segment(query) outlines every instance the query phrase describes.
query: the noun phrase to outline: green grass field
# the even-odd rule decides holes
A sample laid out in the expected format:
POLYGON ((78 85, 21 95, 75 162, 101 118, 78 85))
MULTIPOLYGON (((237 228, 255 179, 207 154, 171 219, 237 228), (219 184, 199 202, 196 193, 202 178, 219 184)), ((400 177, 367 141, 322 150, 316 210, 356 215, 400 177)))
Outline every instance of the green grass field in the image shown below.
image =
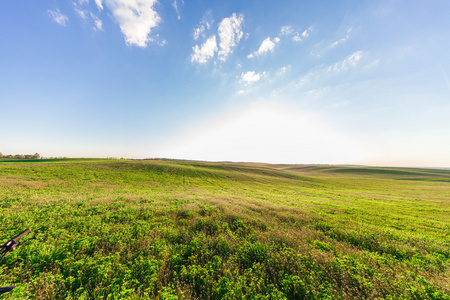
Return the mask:
POLYGON ((0 297, 4 299, 450 299, 450 171, 438 170, 355 167, 214 163, 151 160, 147 161, 64 159, 60 160, 17 161, 0 160, 0 239, 4 242, 27 227, 38 237, 4 257, 0 274, 0 286, 17 285, 16 289, 0 297))

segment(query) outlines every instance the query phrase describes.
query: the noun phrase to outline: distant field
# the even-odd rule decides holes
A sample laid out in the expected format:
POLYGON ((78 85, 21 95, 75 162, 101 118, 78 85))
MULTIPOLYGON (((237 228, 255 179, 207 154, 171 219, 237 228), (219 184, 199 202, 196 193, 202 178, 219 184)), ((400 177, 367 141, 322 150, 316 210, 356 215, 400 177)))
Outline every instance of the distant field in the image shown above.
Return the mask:
POLYGON ((0 286, 17 285, 16 289, 4 295, 3 299, 450 299, 450 170, 329 166, 246 164, 151 160, 141 161, 81 159, 30 161, 0 160, 0 237, 3 242, 28 227, 39 237, 5 257, 0 272, 0 286))

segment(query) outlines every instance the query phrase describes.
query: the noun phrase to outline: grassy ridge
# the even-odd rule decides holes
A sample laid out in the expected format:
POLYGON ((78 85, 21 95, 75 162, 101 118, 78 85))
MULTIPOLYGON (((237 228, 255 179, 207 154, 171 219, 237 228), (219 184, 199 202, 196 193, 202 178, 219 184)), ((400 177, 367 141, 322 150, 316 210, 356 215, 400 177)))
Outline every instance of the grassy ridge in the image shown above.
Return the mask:
POLYGON ((0 236, 4 241, 26 227, 38 233, 38 239, 6 256, 0 274, 0 285, 18 285, 5 299, 243 299, 450 299, 450 183, 450 171, 411 169, 388 169, 324 166, 301 166, 163 161, 62 160, 49 163, 0 163, 0 236))

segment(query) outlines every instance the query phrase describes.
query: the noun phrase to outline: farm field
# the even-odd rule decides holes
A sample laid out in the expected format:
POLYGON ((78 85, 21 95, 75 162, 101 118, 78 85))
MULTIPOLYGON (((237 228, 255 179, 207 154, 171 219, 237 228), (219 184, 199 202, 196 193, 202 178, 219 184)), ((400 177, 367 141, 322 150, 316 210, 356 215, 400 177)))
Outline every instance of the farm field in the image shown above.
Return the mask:
POLYGON ((216 163, 161 160, 62 159, 28 161, 0 160, 0 237, 2 243, 28 227, 38 237, 6 256, 1 264, 0 286, 17 285, 13 291, 0 296, 4 299, 450 299, 450 170, 313 165, 276 165, 249 163, 216 163))

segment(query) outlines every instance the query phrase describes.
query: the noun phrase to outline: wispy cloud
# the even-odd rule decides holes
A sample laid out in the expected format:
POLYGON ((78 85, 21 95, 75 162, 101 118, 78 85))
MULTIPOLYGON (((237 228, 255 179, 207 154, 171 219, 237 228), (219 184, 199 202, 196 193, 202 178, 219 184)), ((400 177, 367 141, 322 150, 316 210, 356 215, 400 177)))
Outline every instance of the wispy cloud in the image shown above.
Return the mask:
POLYGON ((103 21, 97 17, 98 16, 91 11, 90 12, 89 5, 89 1, 87 0, 79 0, 75 2, 73 2, 74 9, 76 13, 83 21, 84 22, 89 22, 90 19, 93 24, 93 29, 96 31, 102 31, 103 29, 103 21))
POLYGON ((347 31, 347 32, 346 36, 334 42, 329 46, 332 48, 333 48, 346 41, 350 38, 350 34, 353 29, 351 28, 350 27, 347 31))
POLYGON ((242 25, 243 27, 244 18, 242 14, 237 15, 234 12, 231 17, 225 18, 220 22, 218 30, 218 34, 220 39, 220 49, 218 54, 218 58, 224 62, 227 58, 233 51, 243 36, 242 25))
POLYGON ((288 66, 284 66, 278 69, 278 71, 276 73, 277 76, 281 76, 285 74, 291 66, 289 64, 288 66))
MULTIPOLYGON (((303 88, 309 86, 314 83, 326 81, 331 77, 346 71, 350 71, 351 69, 360 68, 365 57, 368 56, 368 52, 363 51, 359 50, 349 55, 343 59, 331 65, 321 65, 317 66, 311 71, 299 78, 295 84, 296 88, 303 88)), ((369 62, 368 65, 374 64, 373 62, 369 62)))
POLYGON ((178 19, 179 20, 181 19, 180 12, 180 7, 178 6, 183 6, 184 4, 184 0, 179 0, 181 1, 174 0, 172 4, 172 5, 174 8, 176 12, 178 19))
POLYGON ((147 46, 148 42, 152 40, 150 37, 151 30, 157 26, 161 22, 161 18, 154 8, 154 6, 157 2, 157 0, 106 0, 105 3, 111 12, 114 18, 119 24, 121 30, 125 37, 125 41, 128 46, 136 46, 144 48, 147 46))
POLYGON ((447 83, 447 87, 448 87, 450 93, 450 81, 447 75, 448 74, 444 71, 445 70, 441 68, 441 71, 445 81, 447 83))
POLYGON ((88 11, 84 10, 75 2, 72 4, 74 5, 74 9, 77 14, 81 19, 86 20, 88 16, 88 11))
POLYGON ((79 17, 85 20, 88 18, 89 12, 88 8, 89 2, 88 0, 80 0, 72 2, 75 11, 79 16, 79 17))
POLYGON ((94 22, 94 30, 102 31, 103 29, 103 24, 102 20, 99 19, 96 15, 91 12, 90 11, 90 15, 94 22))
POLYGON ((215 35, 213 35, 202 45, 201 46, 195 45, 193 48, 193 52, 191 55, 191 62, 204 63, 205 63, 210 59, 214 57, 215 53, 218 49, 215 35))
POLYGON ((162 47, 166 45, 167 43, 167 42, 165 39, 161 39, 160 35, 158 34, 156 34, 155 41, 158 45, 162 47))
POLYGON ((194 40, 197 40, 202 37, 205 38, 205 35, 206 31, 210 29, 214 21, 213 17, 212 16, 212 12, 209 10, 208 10, 203 17, 201 22, 200 23, 194 30, 193 36, 194 40))
POLYGON ((103 10, 103 5, 102 0, 95 0, 95 3, 99 10, 103 10))
POLYGON ((61 13, 59 9, 55 9, 57 10, 47 10, 48 14, 53 21, 60 25, 65 27, 67 23, 68 21, 69 23, 69 18, 61 13))
POLYGON ((301 33, 294 30, 291 25, 287 25, 289 26, 285 26, 281 27, 280 34, 283 36, 287 36, 291 37, 293 41, 298 42, 300 42, 309 37, 310 32, 314 30, 314 27, 312 26, 301 32, 301 33))
POLYGON ((338 72, 347 70, 352 67, 355 67, 360 61, 364 55, 364 51, 357 51, 348 56, 343 60, 332 65, 328 67, 327 71, 332 72, 338 72))
POLYGON ((258 56, 264 54, 268 52, 273 52, 276 44, 277 43, 281 40, 277 37, 276 36, 273 40, 269 37, 262 42, 262 43, 258 50, 248 55, 248 58, 253 58, 254 56, 258 56))
POLYGON ((281 35, 289 35, 293 33, 295 31, 293 30, 291 25, 287 26, 285 26, 281 27, 281 35))

